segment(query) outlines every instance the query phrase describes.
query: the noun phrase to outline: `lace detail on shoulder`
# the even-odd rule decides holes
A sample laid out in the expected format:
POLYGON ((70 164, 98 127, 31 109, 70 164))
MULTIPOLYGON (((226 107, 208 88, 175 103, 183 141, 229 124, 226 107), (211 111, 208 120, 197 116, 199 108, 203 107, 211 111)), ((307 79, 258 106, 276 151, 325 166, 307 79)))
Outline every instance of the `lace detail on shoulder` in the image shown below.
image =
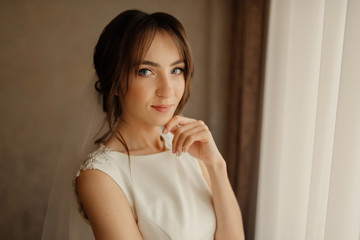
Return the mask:
POLYGON ((98 149, 88 155, 85 160, 81 163, 75 176, 76 177, 78 177, 79 176, 81 171, 84 170, 91 169, 95 169, 94 165, 94 161, 96 161, 97 164, 101 164, 104 162, 108 161, 109 157, 110 149, 105 146, 104 144, 100 144, 98 149))
POLYGON ((76 184, 77 177, 79 177, 82 170, 95 169, 94 163, 96 160, 96 164, 101 164, 109 160, 109 157, 110 149, 106 147, 105 146, 104 144, 100 144, 98 149, 88 155, 85 159, 80 165, 77 171, 73 180, 73 187, 76 197, 77 200, 79 213, 83 216, 86 221, 88 221, 88 217, 84 209, 80 199, 77 191, 76 184))

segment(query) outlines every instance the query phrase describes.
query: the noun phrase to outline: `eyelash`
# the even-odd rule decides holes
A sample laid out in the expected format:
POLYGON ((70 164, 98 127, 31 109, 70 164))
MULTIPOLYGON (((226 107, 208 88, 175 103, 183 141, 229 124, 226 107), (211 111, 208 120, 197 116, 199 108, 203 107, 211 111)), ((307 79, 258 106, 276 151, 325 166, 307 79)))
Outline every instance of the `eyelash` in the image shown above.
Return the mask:
POLYGON ((178 68, 174 68, 172 71, 172 73, 176 74, 180 74, 184 72, 184 69, 179 67, 178 68), (177 73, 174 73, 175 70, 179 70, 181 72, 177 73))
MULTIPOLYGON (((152 72, 153 74, 153 71, 149 69, 145 68, 141 68, 143 69, 139 69, 138 72, 139 75, 144 77, 149 76, 152 72), (148 73, 143 73, 146 71, 148 73)), ((184 69, 179 67, 172 69, 171 72, 173 74, 178 75, 184 72, 184 69), (176 71, 180 71, 178 73, 174 72, 176 71)))
POLYGON ((141 76, 145 76, 143 77, 150 75, 151 72, 152 73, 153 72, 149 69, 143 68, 144 69, 139 69, 138 74, 141 76), (142 73, 145 71, 150 72, 149 74, 146 74, 142 73))

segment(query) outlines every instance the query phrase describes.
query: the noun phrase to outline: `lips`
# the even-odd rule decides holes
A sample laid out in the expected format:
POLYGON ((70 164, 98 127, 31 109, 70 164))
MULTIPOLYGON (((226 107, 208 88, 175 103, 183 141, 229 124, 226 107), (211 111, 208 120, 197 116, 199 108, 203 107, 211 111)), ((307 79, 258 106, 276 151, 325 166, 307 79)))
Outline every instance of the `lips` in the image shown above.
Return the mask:
POLYGON ((151 107, 159 112, 163 113, 167 113, 168 112, 172 109, 173 105, 174 104, 162 104, 158 105, 151 105, 151 107))

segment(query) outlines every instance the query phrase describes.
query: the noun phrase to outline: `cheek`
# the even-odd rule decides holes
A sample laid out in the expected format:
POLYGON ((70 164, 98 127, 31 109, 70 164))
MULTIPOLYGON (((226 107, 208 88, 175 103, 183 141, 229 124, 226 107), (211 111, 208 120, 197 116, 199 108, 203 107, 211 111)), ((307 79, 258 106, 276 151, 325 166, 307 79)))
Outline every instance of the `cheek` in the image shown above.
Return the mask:
POLYGON ((140 104, 140 105, 148 98, 148 94, 149 90, 145 87, 140 84, 134 84, 130 85, 127 93, 125 97, 124 101, 127 105, 136 106, 140 104))
POLYGON ((179 81, 178 81, 174 89, 175 89, 175 94, 179 101, 180 101, 180 100, 182 97, 184 93, 185 87, 185 81, 184 79, 179 81))
POLYGON ((129 93, 135 98, 140 98, 144 96, 148 95, 148 94, 150 90, 149 86, 145 85, 146 84, 137 83, 133 83, 129 88, 128 94, 129 93))

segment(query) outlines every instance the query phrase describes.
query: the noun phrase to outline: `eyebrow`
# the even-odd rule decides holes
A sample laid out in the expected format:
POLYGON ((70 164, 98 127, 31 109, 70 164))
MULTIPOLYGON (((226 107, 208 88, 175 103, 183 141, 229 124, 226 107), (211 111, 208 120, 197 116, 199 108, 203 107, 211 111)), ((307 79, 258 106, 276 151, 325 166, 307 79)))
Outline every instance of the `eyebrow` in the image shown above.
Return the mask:
MULTIPOLYGON (((160 64, 150 61, 145 60, 140 64, 143 65, 148 65, 156 67, 160 67, 160 64)), ((172 66, 182 63, 184 63, 184 61, 180 59, 170 64, 170 66, 172 66)))

